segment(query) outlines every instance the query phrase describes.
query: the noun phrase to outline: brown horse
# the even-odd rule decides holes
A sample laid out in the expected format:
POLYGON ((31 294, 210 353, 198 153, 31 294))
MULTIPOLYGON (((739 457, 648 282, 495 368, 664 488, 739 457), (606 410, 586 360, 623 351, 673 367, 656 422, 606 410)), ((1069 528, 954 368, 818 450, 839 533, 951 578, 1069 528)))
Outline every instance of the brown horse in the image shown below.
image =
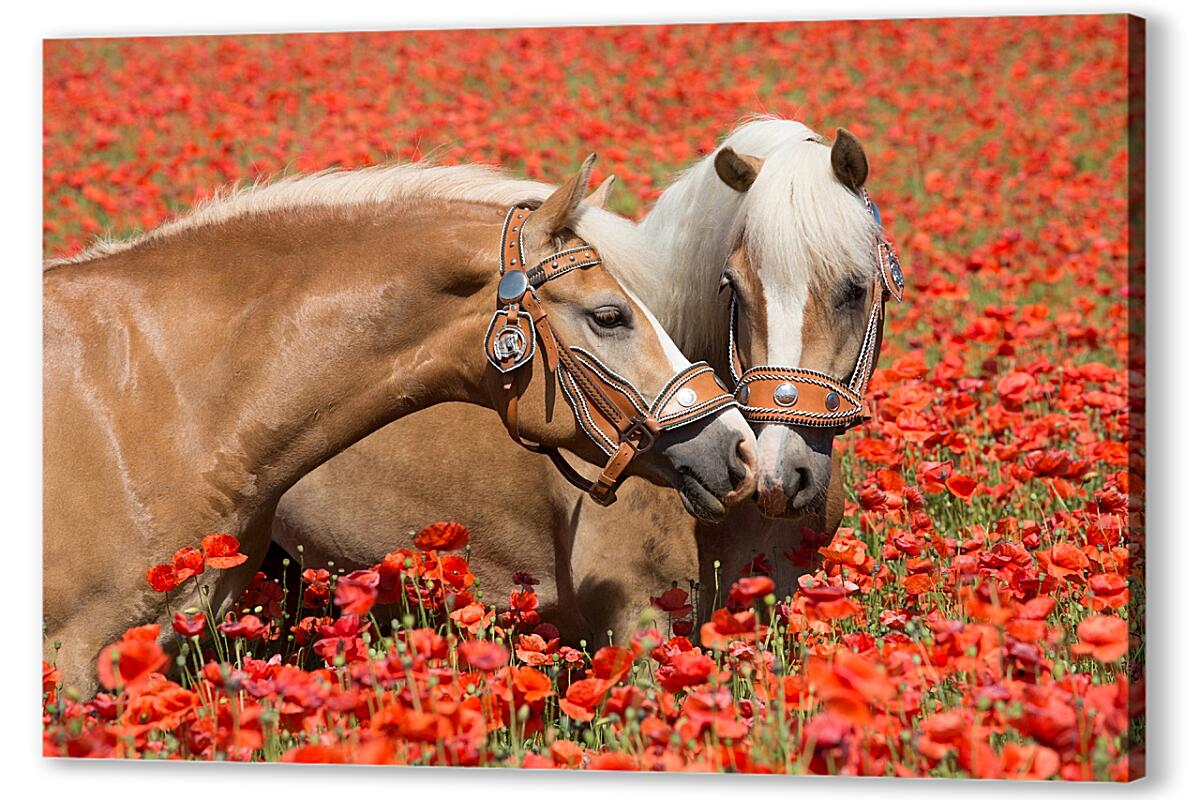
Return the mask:
MULTIPOLYGON (((708 611, 725 588, 714 579, 714 562, 720 562, 722 583, 728 585, 759 553, 767 557, 781 590, 789 590, 843 518, 841 476, 832 451, 833 430, 764 423, 756 426, 760 446, 758 504, 742 504, 716 525, 681 516, 662 491, 644 484, 628 486, 621 502, 606 510, 584 503, 538 459, 516 450, 503 451, 504 473, 523 476, 520 497, 498 499, 482 488, 492 464, 473 462, 467 454, 487 436, 480 410, 452 403, 389 426, 314 471, 282 498, 274 538, 294 555, 302 549, 308 563, 358 569, 407 542, 411 530, 435 519, 458 519, 473 530, 471 562, 491 602, 506 604, 512 573, 521 569, 540 579, 541 613, 568 637, 626 636, 648 606, 648 596, 697 580, 702 586, 701 611, 708 611), (428 432, 419 452, 408 444, 418 429, 428 432)), ((861 199, 868 161, 854 137, 840 135, 832 147, 798 122, 762 118, 740 127, 727 139, 725 149, 698 162, 668 188, 639 227, 643 251, 655 258, 646 271, 621 276, 640 293, 686 354, 728 364, 730 292, 737 291, 740 305, 738 347, 747 363, 801 366, 830 375, 851 376, 869 325, 871 288, 877 279, 875 246, 880 227, 861 199)))
MULTIPOLYGON (((559 399, 551 359, 587 358, 621 373, 630 402, 654 396, 688 363, 658 324, 613 275, 638 273, 634 226, 606 211, 581 205, 593 159, 553 194, 476 167, 393 167, 299 178, 235 193, 140 238, 49 264, 44 276, 45 361, 44 598, 48 658, 57 660, 66 684, 92 692, 97 653, 130 626, 157 620, 168 633, 168 608, 209 605, 220 616, 247 584, 269 544, 275 504, 301 477, 374 430, 431 405, 458 401, 504 411, 513 397, 525 397, 518 434, 528 441, 566 449, 592 464, 605 465, 608 456, 574 411, 578 399, 559 399), (532 199, 537 210, 513 211, 524 225, 521 252, 547 282, 519 301, 535 311, 542 361, 511 376, 489 366, 480 343, 497 307, 497 255, 508 241, 508 208, 532 199), (213 531, 234 534, 250 559, 234 571, 203 573, 197 598, 191 582, 164 598, 146 585, 146 568, 213 531), (595 254, 605 263, 577 270, 565 264, 595 254)), ((687 428, 665 431, 630 471, 684 493, 689 508, 714 517, 753 489, 753 434, 736 410, 729 408, 687 428)), ((494 498, 510 488, 502 453, 519 448, 472 429, 459 443, 462 460, 493 465, 478 489, 494 498)), ((419 427, 410 431, 409 453, 425 453, 441 433, 419 427)))

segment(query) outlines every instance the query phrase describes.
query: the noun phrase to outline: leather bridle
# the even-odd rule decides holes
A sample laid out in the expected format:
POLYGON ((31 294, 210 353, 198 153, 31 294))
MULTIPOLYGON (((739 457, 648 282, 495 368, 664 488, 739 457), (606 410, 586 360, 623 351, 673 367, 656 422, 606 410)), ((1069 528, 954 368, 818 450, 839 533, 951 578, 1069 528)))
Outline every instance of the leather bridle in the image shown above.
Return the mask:
MULTIPOLYGON (((874 245, 879 270, 871 288, 871 310, 855 367, 849 379, 845 382, 819 371, 797 367, 755 366, 743 370, 737 346, 737 291, 731 292, 728 354, 731 377, 736 382, 734 393, 743 416, 752 423, 775 423, 803 427, 829 429, 841 433, 870 419, 871 415, 865 404, 866 389, 877 365, 882 339, 886 302, 892 298, 903 300, 904 276, 893 246, 880 232, 874 245)), ((865 189, 860 193, 868 211, 874 215, 878 231, 882 231, 880 213, 865 189)))
POLYGON ((503 376, 504 403, 499 410, 514 441, 531 450, 548 455, 566 479, 602 505, 610 505, 630 463, 636 455, 649 449, 662 432, 679 428, 736 406, 736 401, 719 382, 712 368, 703 362, 691 364, 672 378, 649 404, 633 384, 582 347, 566 345, 551 322, 535 291, 549 281, 603 263, 595 248, 585 244, 554 253, 531 267, 527 266, 523 231, 532 210, 521 205, 512 207, 506 215, 502 235, 497 308, 485 334, 484 349, 488 361, 503 376), (580 427, 606 455, 608 462, 595 481, 589 481, 570 466, 557 449, 525 442, 520 433, 516 376, 532 362, 540 338, 548 370, 554 373, 580 427))

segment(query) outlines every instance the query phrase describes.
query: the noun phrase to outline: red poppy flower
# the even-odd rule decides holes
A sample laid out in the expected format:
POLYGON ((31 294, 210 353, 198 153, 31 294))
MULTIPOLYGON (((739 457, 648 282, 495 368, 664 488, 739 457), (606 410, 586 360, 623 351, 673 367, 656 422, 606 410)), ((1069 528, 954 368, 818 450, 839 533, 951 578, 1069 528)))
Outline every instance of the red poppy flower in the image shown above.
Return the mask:
POLYGON ((195 709, 200 706, 200 699, 198 695, 181 687, 160 674, 155 673, 149 676, 141 689, 130 697, 122 718, 126 732, 133 733, 154 730, 166 731, 175 729, 194 714, 195 709))
POLYGON ((1114 573, 1097 573, 1088 578, 1087 585, 1093 596, 1083 598, 1082 602, 1090 608, 1097 611, 1108 609, 1114 610, 1122 607, 1128 603, 1129 597, 1128 583, 1124 577, 1114 573))
POLYGON ((257 615, 247 614, 235 621, 231 613, 226 621, 219 624, 217 628, 220 632, 233 638, 244 638, 249 640, 262 639, 267 639, 271 632, 271 626, 263 622, 257 615))
POLYGON ((288 750, 281 755, 280 760, 286 763, 334 764, 343 764, 351 762, 345 746, 337 744, 306 744, 288 750))
POLYGON ((506 648, 493 642, 476 639, 461 642, 458 647, 459 656, 474 669, 483 672, 495 671, 508 663, 509 654, 506 648))
POLYGON ((693 649, 672 655, 657 671, 656 675, 665 691, 673 693, 680 691, 684 688, 705 683, 716 670, 716 665, 713 659, 698 650, 693 649))
POLYGON ((732 609, 738 609, 748 607, 756 600, 771 594, 775 588, 775 583, 771 578, 764 576, 740 578, 729 590, 727 606, 732 609))
POLYGON ((46 697, 46 704, 53 704, 56 700, 57 696, 56 694, 58 685, 61 681, 61 672, 46 661, 43 661, 43 668, 42 689, 43 693, 46 697))
POLYGON ((978 485, 976 481, 965 475, 959 473, 955 473, 945 480, 945 484, 947 488, 952 494, 962 500, 969 501, 974 493, 978 485))
POLYGON ((685 590, 675 586, 656 597, 650 596, 649 600, 652 606, 668 613, 671 618, 685 617, 693 612, 693 606, 689 601, 691 595, 685 590))
POLYGON ((202 573, 205 567, 205 555, 201 550, 191 547, 186 547, 177 551, 172 558, 172 565, 175 571, 175 578, 177 583, 182 583, 186 580, 202 573))
POLYGON ((469 530, 464 526, 455 522, 437 522, 426 527, 414 536, 414 546, 422 550, 456 550, 465 547, 469 539, 469 530))
POLYGON ((225 569, 235 567, 247 561, 247 556, 239 552, 240 544, 236 538, 227 534, 211 534, 204 537, 201 542, 201 548, 205 555, 207 566, 217 569, 225 569))
POLYGON ((863 657, 849 651, 839 650, 831 661, 811 657, 806 665, 809 685, 828 710, 855 724, 867 724, 872 718, 871 705, 885 702, 895 697, 895 688, 881 667, 863 657))
POLYGON ((537 703, 549 697, 553 693, 550 678, 544 673, 527 665, 512 669, 512 681, 514 690, 520 697, 522 705, 537 703))
POLYGON ((101 685, 110 690, 138 687, 153 674, 165 668, 169 659, 157 642, 158 626, 146 626, 141 630, 136 629, 134 635, 107 647, 101 652, 97 664, 97 675, 101 685), (152 631, 153 636, 147 638, 146 634, 152 631))
POLYGON ((334 603, 345 613, 360 615, 365 615, 374 607, 378 594, 377 589, 380 579, 379 573, 369 570, 358 570, 342 577, 336 583, 334 593, 334 603))
POLYGON ((577 744, 567 739, 559 739, 555 740, 550 746, 554 766, 574 769, 581 765, 583 757, 583 749, 577 744))
POLYGON ((564 694, 560 696, 559 703, 562 710, 567 716, 579 722, 588 722, 594 717, 596 708, 602 700, 609 687, 608 681, 597 678, 585 678, 572 683, 564 694))
POLYGON ((519 571, 513 574, 512 580, 514 584, 528 588, 540 584, 540 582, 527 572, 519 571))
POLYGON ((206 615, 202 613, 198 613, 190 617, 186 614, 182 612, 176 612, 173 619, 172 626, 176 632, 185 637, 193 637, 201 635, 205 629, 207 621, 206 615))
POLYGON ((451 612, 450 617, 458 625, 466 629, 469 634, 473 636, 490 624, 495 615, 495 609, 486 609, 481 603, 473 602, 451 612))
POLYGON ((1117 617, 1106 615, 1093 615, 1081 621, 1078 625, 1076 631, 1079 641, 1070 648, 1075 656, 1089 656, 1106 663, 1118 662, 1127 652, 1129 645, 1128 622, 1117 617))
POLYGON ((1018 410, 1030 397, 1031 392, 1037 384, 1036 378, 1024 371, 1015 371, 1005 376, 998 381, 996 388, 1006 407, 1018 410))
POLYGON ((607 646, 596 652, 592 662, 594 676, 606 681, 611 685, 616 684, 627 675, 633 664, 633 657, 629 650, 618 646, 607 646))
POLYGON ((638 763, 633 756, 627 753, 618 751, 605 751, 594 756, 589 759, 586 766, 587 770, 634 771, 639 769, 638 763))
POLYGON ((1068 542, 1060 542, 1055 544, 1047 551, 1038 551, 1036 555, 1039 563, 1045 572, 1056 578, 1070 578, 1076 580, 1082 580, 1083 571, 1090 565, 1086 554, 1078 547, 1068 542))
POLYGON ((671 625, 671 631, 674 636, 689 636, 694 629, 695 625, 693 620, 687 619, 675 620, 671 625))
POLYGON ((918 573, 907 576, 904 581, 904 587, 907 594, 912 595, 921 595, 934 590, 935 586, 933 581, 929 575, 925 573, 918 573))
POLYGON ((154 591, 164 593, 169 592, 178 587, 179 582, 175 568, 168 564, 162 564, 151 567, 146 574, 146 581, 154 591))
POLYGON ((1013 742, 1005 743, 1001 755, 1003 778, 1011 779, 1047 780, 1059 772, 1061 761, 1059 755, 1052 749, 1034 744, 1024 745, 1013 742))

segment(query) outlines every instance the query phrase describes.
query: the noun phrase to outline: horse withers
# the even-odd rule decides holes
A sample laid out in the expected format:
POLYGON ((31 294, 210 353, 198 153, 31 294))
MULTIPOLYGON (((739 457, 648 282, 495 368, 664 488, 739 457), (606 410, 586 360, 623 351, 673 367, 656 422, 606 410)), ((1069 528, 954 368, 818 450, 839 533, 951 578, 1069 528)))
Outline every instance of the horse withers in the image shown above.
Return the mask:
MULTIPOLYGON (((610 269, 640 254, 623 239, 632 228, 617 217, 582 204, 592 159, 557 191, 528 195, 529 186, 481 168, 408 166, 320 174, 250 189, 216 200, 131 242, 103 245, 74 258, 49 263, 44 275, 44 607, 47 657, 61 668, 66 685, 91 693, 99 650, 133 625, 158 621, 169 639, 168 610, 200 605, 221 616, 248 583, 268 546, 276 502, 302 476, 382 425, 437 403, 469 402, 506 413, 516 398, 522 400, 516 435, 543 448, 562 448, 609 470, 620 447, 608 448, 580 407, 603 412, 598 431, 635 445, 628 471, 680 491, 690 509, 714 518, 753 490, 753 435, 737 411, 725 408, 683 427, 651 426, 641 414, 670 418, 672 393, 698 372, 610 269), (238 569, 205 572, 165 598, 146 585, 146 568, 213 531, 235 535, 250 559, 238 569), (540 355, 516 371, 498 369, 480 348, 490 322, 513 306, 539 311, 540 355), (512 208, 520 206, 522 265, 555 278, 516 298, 498 291, 512 208), (595 262, 563 273, 542 261, 557 254, 595 262), (602 376, 619 378, 620 396, 595 388, 602 376)), ((496 465, 483 489, 496 497, 516 480, 496 465)), ((475 447, 464 458, 489 459, 492 451, 475 447)), ((421 449, 425 433, 416 430, 411 445, 421 449)))

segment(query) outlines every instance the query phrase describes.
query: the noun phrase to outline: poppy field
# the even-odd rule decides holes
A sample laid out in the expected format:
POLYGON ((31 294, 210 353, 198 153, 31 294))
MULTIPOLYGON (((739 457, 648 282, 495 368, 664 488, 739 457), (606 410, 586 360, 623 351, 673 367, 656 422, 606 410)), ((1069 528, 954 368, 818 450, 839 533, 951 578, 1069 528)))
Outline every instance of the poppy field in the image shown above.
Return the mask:
POLYGON ((124 237, 156 225, 227 186, 283 174, 418 158, 497 164, 519 175, 556 182, 590 150, 600 156, 594 181, 616 174, 613 209, 637 218, 680 170, 707 152, 747 114, 780 114, 827 134, 845 126, 861 139, 872 163, 869 187, 906 266, 906 302, 890 309, 880 364, 868 391, 875 419, 840 439, 847 512, 818 569, 792 586, 776 584, 769 559, 720 566, 741 576, 719 609, 696 609, 694 586, 667 586, 645 603, 670 617, 670 629, 650 625, 627 642, 568 643, 538 617, 538 586, 550 576, 515 573, 508 607, 484 607, 470 566, 470 530, 436 519, 372 568, 344 575, 298 559, 254 581, 232 614, 218 619, 195 578, 245 562, 236 539, 216 530, 162 564, 145 563, 146 579, 173 613, 178 649, 164 651, 156 625, 132 629, 98 656, 99 694, 81 698, 43 663, 43 746, 46 756, 1126 781, 1144 775, 1144 373, 1137 184, 1136 31, 1126 16, 1050 17, 47 41, 44 51, 44 243, 47 257, 75 253, 100 236, 124 237))

